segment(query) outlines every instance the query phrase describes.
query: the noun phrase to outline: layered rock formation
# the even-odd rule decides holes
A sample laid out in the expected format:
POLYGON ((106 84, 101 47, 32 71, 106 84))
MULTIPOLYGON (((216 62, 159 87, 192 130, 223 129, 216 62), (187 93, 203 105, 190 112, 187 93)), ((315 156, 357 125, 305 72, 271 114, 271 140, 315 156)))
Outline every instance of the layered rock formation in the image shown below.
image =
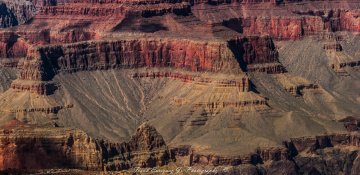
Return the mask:
POLYGON ((132 167, 142 167, 161 166, 167 164, 171 159, 171 153, 167 148, 163 139, 154 128, 146 124, 141 125, 134 134, 129 143, 113 143, 101 140, 97 140, 93 139, 83 132, 77 129, 57 127, 53 128, 45 127, 38 127, 22 123, 15 119, 9 121, 1 126, 0 170, 14 169, 18 170, 35 169, 47 169, 57 167, 72 168, 92 170, 103 170, 104 167, 108 170, 123 170, 132 167))
POLYGON ((39 112, 47 114, 57 114, 60 110, 64 109, 68 109, 73 107, 73 105, 67 105, 65 106, 59 106, 44 108, 35 108, 19 109, 15 109, 0 111, 3 113, 7 113, 24 114, 34 112, 39 112))
MULTIPOLYGON (((78 129, 57 127, 53 128, 47 127, 39 127, 22 123, 15 119, 9 121, 1 126, 0 170, 13 169, 23 171, 34 169, 39 169, 61 167, 94 170, 100 170, 104 168, 107 170, 124 170, 134 167, 145 167, 162 166, 174 160, 180 161, 185 159, 189 163, 188 165, 196 167, 207 165, 218 167, 231 165, 235 170, 247 164, 254 165, 259 165, 256 167, 270 172, 270 168, 262 163, 269 162, 273 164, 286 165, 286 162, 293 162, 290 167, 286 166, 280 168, 289 173, 297 164, 296 172, 306 172, 311 170, 311 165, 305 165, 303 161, 317 161, 317 157, 311 156, 313 154, 321 155, 326 154, 331 157, 336 155, 329 154, 326 148, 333 147, 334 151, 339 150, 341 156, 346 156, 347 152, 343 147, 350 146, 359 147, 359 136, 351 134, 337 134, 303 138, 294 138, 284 142, 285 148, 260 148, 253 154, 246 156, 228 156, 206 155, 197 152, 189 146, 184 145, 170 149, 167 148, 163 139, 154 128, 146 124, 141 125, 136 131, 128 143, 113 143, 106 141, 93 139, 78 129), (302 153, 311 154, 307 156, 302 153)), ((357 164, 356 159, 358 152, 352 151, 353 157, 350 161, 350 166, 340 170, 335 167, 326 167, 341 172, 349 172, 356 173, 357 164)), ((314 167, 315 171, 321 172, 325 170, 314 167)))
POLYGON ((86 135, 87 134, 76 129, 64 128, 39 128, 19 122, 18 120, 14 119, 1 126, 2 131, 1 142, 1 153, 0 164, 1 170, 12 169, 45 169, 55 167, 72 167, 94 169, 98 169, 102 167, 101 153, 98 149, 94 141, 86 135))
POLYGON ((349 132, 358 131, 359 129, 360 124, 359 123, 359 119, 358 119, 355 117, 349 116, 343 119, 339 120, 339 122, 343 122, 345 127, 346 127, 349 132))
MULTIPOLYGON (((138 1, 102 0, 38 1, 28 1, 38 14, 29 20, 31 15, 24 11, 24 25, 0 30, 0 63, 7 68, 0 67, 1 90, 0 99, 0 124, 14 117, 30 123, 43 123, 55 120, 58 125, 77 127, 85 131, 69 128, 46 128, 23 124, 14 121, 4 125, 0 154, 4 152, 0 168, 44 168, 63 167, 96 170, 126 170, 135 166, 142 167, 162 166, 174 160, 182 165, 217 167, 233 165, 234 174, 241 174, 244 166, 252 168, 252 174, 290 174, 323 173, 335 172, 356 173, 358 144, 358 136, 354 134, 345 135, 337 134, 313 137, 325 133, 359 130, 357 117, 340 120, 345 116, 356 116, 359 112, 359 74, 349 67, 356 69, 359 65, 356 59, 360 52, 357 41, 359 26, 358 1, 230 1, 201 1, 144 0, 138 1), (145 120, 158 128, 162 136, 152 127, 143 125, 136 129, 145 120), (10 81, 5 81, 7 73, 9 69, 14 70, 10 81), (340 160, 340 165, 334 166, 328 159, 340 160), (39 155, 42 159, 36 162, 29 162, 39 155), (175 149, 170 150, 165 146, 165 141, 175 149), (349 162, 342 162, 338 157, 348 158, 349 162), (332 70, 343 74, 347 77, 337 76, 332 70), (355 146, 354 151, 346 151, 351 146, 355 146), (316 161, 316 167, 307 162, 316 161)), ((6 10, 5 22, 13 26, 16 14, 11 10, 6 10)))
POLYGON ((319 86, 315 84, 316 85, 312 84, 310 84, 306 85, 293 86, 286 88, 286 92, 287 91, 295 96, 300 96, 302 95, 301 91, 304 89, 310 89, 314 90, 319 89, 319 86))
POLYGON ((324 44, 323 47, 323 49, 328 50, 334 52, 341 52, 342 50, 342 46, 339 44, 324 44))
POLYGON ((31 2, 27 1, 10 1, 6 0, 0 2, 0 27, 3 28, 15 26, 25 23, 28 20, 34 15, 36 11, 36 7, 31 2))
MULTIPOLYGON (((244 37, 229 42, 231 48, 240 50, 240 53, 233 53, 224 42, 207 42, 191 41, 179 39, 159 39, 155 38, 141 39, 130 39, 103 41, 83 42, 65 45, 56 45, 32 47, 28 51, 27 56, 23 64, 19 80, 46 81, 51 80, 54 75, 59 71, 72 72, 82 70, 92 70, 116 68, 161 67, 185 68, 194 71, 204 71, 234 73, 237 74, 243 71, 239 67, 254 63, 272 62, 278 59, 273 47, 271 39, 266 37, 244 37), (202 50, 205 52, 197 52, 197 50, 202 50), (242 56, 243 60, 237 59, 242 56)), ((277 69, 273 72, 282 72, 277 69)))
POLYGON ((22 91, 29 91, 29 92, 41 95, 49 95, 54 92, 57 88, 57 87, 54 83, 48 82, 44 82, 36 81, 34 82, 30 80, 31 81, 25 81, 17 80, 12 82, 11 87, 13 89, 21 92, 22 91))
MULTIPOLYGON (((347 147, 353 147, 355 156, 354 158, 358 156, 359 146, 359 135, 339 134, 335 134, 329 135, 311 137, 293 138, 288 141, 284 141, 285 148, 260 148, 254 153, 244 156, 221 156, 198 153, 188 145, 182 145, 172 149, 177 160, 181 160, 186 159, 190 166, 202 166, 209 165, 217 167, 218 166, 232 166, 236 167, 243 164, 252 164, 267 169, 266 167, 262 167, 264 163, 272 163, 279 162, 279 165, 285 165, 285 161, 294 161, 294 167, 297 163, 302 164, 304 160, 311 161, 316 161, 317 157, 315 156, 323 153, 327 148, 337 150, 346 154, 347 150, 347 147)), ((355 168, 358 166, 358 162, 352 159, 351 166, 355 168)), ((309 171, 308 167, 298 167, 300 171, 309 171)), ((336 155, 327 155, 334 159, 336 155)), ((290 169, 285 168, 285 172, 290 172, 290 169)), ((341 168, 341 164, 340 167, 326 167, 329 168, 341 168)), ((316 171, 324 171, 319 169, 316 171)))
POLYGON ((20 25, 30 20, 37 12, 40 8, 46 6, 50 6, 61 5, 69 2, 69 0, 18 0, 14 1, 10 0, 4 0, 0 1, 0 28, 5 28, 20 25))

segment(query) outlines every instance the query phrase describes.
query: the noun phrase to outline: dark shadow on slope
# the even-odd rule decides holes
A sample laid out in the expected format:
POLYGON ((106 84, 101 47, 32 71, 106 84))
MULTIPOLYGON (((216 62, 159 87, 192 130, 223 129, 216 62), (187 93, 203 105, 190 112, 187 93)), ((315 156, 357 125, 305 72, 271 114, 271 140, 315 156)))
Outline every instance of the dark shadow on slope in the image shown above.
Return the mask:
POLYGON ((87 21, 85 22, 77 23, 73 25, 70 25, 61 29, 60 32, 63 32, 67 30, 72 29, 85 28, 91 25, 93 23, 89 21, 87 21))
POLYGON ((163 26, 162 24, 152 23, 148 24, 141 24, 139 28, 140 31, 147 33, 152 33, 162 30, 166 30, 164 31, 168 30, 168 28, 163 26))
POLYGON ((48 81, 52 79, 57 73, 60 68, 59 68, 58 64, 58 60, 59 58, 64 56, 63 50, 62 50, 60 46, 58 47, 51 48, 50 47, 51 51, 41 49, 40 51, 42 63, 42 65, 41 65, 44 71, 44 75, 43 76, 42 81, 48 81))
POLYGON ((226 27, 235 31, 239 33, 243 33, 243 28, 244 30, 242 19, 234 18, 226 21, 223 21, 222 24, 226 27))
POLYGON ((247 69, 247 63, 244 61, 243 56, 245 52, 244 48, 243 47, 239 47, 239 44, 241 44, 241 43, 237 43, 236 40, 232 40, 228 41, 228 46, 230 50, 231 50, 235 57, 239 65, 243 72, 246 72, 247 71, 246 67, 247 69))
POLYGON ((14 14, 6 5, 6 4, 2 3, 4 4, 0 4, 0 16, 1 22, 0 27, 6 28, 8 27, 17 26, 19 24, 17 18, 14 14))
POLYGON ((132 18, 126 18, 120 23, 114 27, 111 31, 114 32, 126 31, 139 32, 137 31, 148 33, 154 33, 158 31, 166 31, 169 29, 162 24, 158 22, 139 21, 136 20, 132 18))

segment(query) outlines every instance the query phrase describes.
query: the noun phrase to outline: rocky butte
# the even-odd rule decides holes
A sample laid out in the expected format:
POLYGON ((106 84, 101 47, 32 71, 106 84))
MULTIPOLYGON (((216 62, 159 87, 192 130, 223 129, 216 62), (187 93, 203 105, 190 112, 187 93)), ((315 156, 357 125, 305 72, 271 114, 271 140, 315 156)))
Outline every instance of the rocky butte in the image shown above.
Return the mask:
POLYGON ((359 162, 360 66, 360 0, 311 1, 271 0, 224 1, 220 0, 42 0, 0 1, 0 170, 9 173, 30 173, 47 169, 63 168, 76 173, 92 172, 96 174, 111 171, 133 172, 135 167, 147 168, 157 166, 164 170, 179 166, 201 168, 230 168, 222 174, 359 174, 359 162))

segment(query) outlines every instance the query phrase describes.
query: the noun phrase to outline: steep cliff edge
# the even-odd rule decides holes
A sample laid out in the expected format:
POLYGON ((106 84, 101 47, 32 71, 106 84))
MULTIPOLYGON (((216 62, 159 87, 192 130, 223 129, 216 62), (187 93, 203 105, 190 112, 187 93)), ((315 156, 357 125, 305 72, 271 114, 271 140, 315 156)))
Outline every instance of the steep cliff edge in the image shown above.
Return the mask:
MULTIPOLYGON (((156 38, 138 39, 101 40, 62 45, 50 45, 33 47, 28 50, 27 56, 23 63, 22 70, 19 77, 19 81, 13 83, 12 87, 19 89, 30 89, 28 88, 20 88, 20 80, 45 81, 51 80, 58 71, 73 72, 84 70, 102 70, 112 68, 129 68, 152 67, 167 67, 187 69, 193 71, 199 71, 222 72, 233 74, 238 74, 244 71, 240 68, 246 69, 246 66, 255 63, 270 63, 278 61, 278 56, 270 38, 266 37, 250 36, 248 37, 244 36, 227 42, 223 41, 196 41, 190 40, 165 38, 161 39, 156 38)), ((281 69, 274 72, 282 72, 281 69)), ((45 88, 49 86, 40 86, 45 88)))

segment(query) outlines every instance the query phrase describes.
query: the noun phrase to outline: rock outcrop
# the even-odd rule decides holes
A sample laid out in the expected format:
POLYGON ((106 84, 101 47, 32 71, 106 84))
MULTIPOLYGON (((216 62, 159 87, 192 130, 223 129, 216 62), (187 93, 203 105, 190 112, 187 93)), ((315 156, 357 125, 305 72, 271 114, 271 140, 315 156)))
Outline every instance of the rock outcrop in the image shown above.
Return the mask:
POLYGON ((166 164, 172 160, 171 153, 167 147, 163 139, 151 125, 143 124, 137 129, 129 142, 117 143, 94 139, 90 137, 85 133, 77 129, 58 127, 53 128, 45 127, 38 127, 31 125, 25 124, 15 119, 9 121, 0 127, 1 134, 0 135, 0 170, 14 169, 19 170, 46 169, 58 167, 83 169, 92 170, 103 170, 104 167, 108 170, 123 170, 132 167, 144 167, 161 166, 166 164))
POLYGON ((346 127, 349 132, 358 131, 360 128, 360 123, 358 118, 350 116, 347 117, 343 119, 339 120, 339 122, 343 122, 345 127, 346 127))
POLYGON ((28 1, 14 1, 7 0, 3 1, 0 1, 0 28, 3 28, 15 26, 25 23, 28 20, 36 13, 36 9, 35 5, 28 1))
POLYGON ((53 93, 57 88, 57 87, 58 86, 51 82, 32 81, 20 80, 16 80, 11 83, 11 88, 17 91, 28 91, 31 93, 33 93, 41 95, 49 95, 53 93))
POLYGON ((147 72, 141 73, 139 72, 132 75, 135 78, 168 78, 179 79, 183 81, 184 82, 193 82, 197 76, 195 75, 190 75, 178 73, 166 72, 147 72))
POLYGON ((47 114, 57 114, 60 110, 65 109, 73 108, 73 107, 72 103, 71 105, 61 106, 50 107, 40 108, 36 108, 18 109, 13 109, 1 111, 0 112, 7 113, 21 114, 22 115, 28 113, 35 112, 39 112, 47 114))
POLYGON ((271 38, 268 37, 264 40, 255 36, 251 36, 247 38, 240 38, 232 39, 228 41, 229 47, 233 52, 235 56, 239 62, 240 67, 245 71, 255 72, 278 73, 285 72, 285 68, 279 63, 278 56, 278 52, 276 51, 275 46, 271 38))
POLYGON ((27 169, 46 169, 56 167, 67 167, 87 169, 101 169, 102 163, 101 153, 98 149, 93 139, 89 138, 86 133, 83 132, 76 129, 66 128, 40 128, 22 123, 14 119, 1 126, 0 168, 1 170, 14 169, 20 170, 27 169))
POLYGON ((69 2, 69 0, 19 0, 15 1, 11 0, 4 0, 0 1, 0 28, 4 28, 16 26, 22 24, 23 24, 28 21, 34 16, 35 16, 38 10, 42 7, 47 6, 51 6, 62 5, 69 2))
POLYGON ((329 67, 335 70, 335 71, 342 68, 347 67, 359 67, 360 65, 360 60, 358 61, 354 61, 341 63, 335 64, 330 64, 329 67))
MULTIPOLYGON (((285 166, 285 162, 291 161, 295 164, 303 164, 305 160, 308 161, 315 161, 319 158, 313 155, 322 154, 327 151, 325 148, 331 149, 337 152, 342 152, 341 156, 346 155, 347 151, 346 147, 353 147, 355 156, 352 160, 351 166, 358 166, 358 162, 356 162, 354 158, 358 155, 360 139, 359 135, 345 134, 334 134, 330 135, 311 137, 294 138, 284 142, 285 147, 281 148, 270 147, 268 148, 264 147, 260 148, 253 153, 246 155, 222 156, 208 154, 198 153, 195 149, 188 145, 180 145, 173 148, 172 149, 176 159, 187 163, 191 166, 216 166, 214 167, 223 166, 234 166, 234 168, 246 164, 251 164, 261 166, 265 163, 273 163, 278 162, 279 165, 285 166)), ((308 167, 299 167, 301 171, 309 171, 308 167)), ((328 154, 332 159, 340 155, 332 155, 328 154)), ((290 169, 286 169, 285 172, 290 172, 290 169)), ((263 168, 268 170, 268 168, 264 167, 263 168)), ((334 168, 333 166, 328 168, 334 168)))
POLYGON ((284 89, 293 95, 297 97, 302 96, 302 92, 301 91, 305 89, 315 90, 319 89, 319 86, 316 84, 307 84, 305 85, 291 86, 284 89))
POLYGON ((343 50, 341 44, 336 44, 336 43, 334 44, 325 44, 323 45, 323 49, 333 52, 341 52, 343 50))
POLYGON ((348 72, 343 69, 346 67, 351 67, 356 70, 359 70, 360 68, 360 60, 356 61, 352 61, 339 63, 331 64, 328 66, 338 74, 341 76, 350 76, 348 72))

